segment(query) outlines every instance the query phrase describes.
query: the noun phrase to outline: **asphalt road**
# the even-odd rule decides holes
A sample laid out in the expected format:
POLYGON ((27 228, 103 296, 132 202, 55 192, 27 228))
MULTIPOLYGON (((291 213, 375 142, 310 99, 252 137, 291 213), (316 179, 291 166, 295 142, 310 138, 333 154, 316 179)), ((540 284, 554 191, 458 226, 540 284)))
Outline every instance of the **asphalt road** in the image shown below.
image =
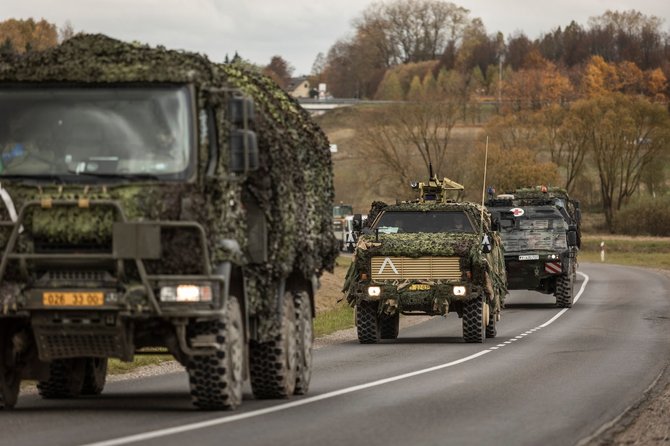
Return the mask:
POLYGON ((566 445, 579 443, 636 402, 668 363, 670 348, 670 280, 665 276, 645 269, 583 264, 576 290, 584 289, 573 308, 565 311, 554 308, 551 297, 529 292, 512 292, 498 328, 498 337, 483 344, 463 344, 460 322, 455 315, 436 318, 401 331, 399 340, 375 345, 360 345, 353 341, 316 350, 311 394, 300 399, 267 401, 247 400, 237 412, 202 412, 191 409, 185 372, 111 383, 100 397, 45 402, 35 395, 22 396, 15 411, 0 412, 0 444, 22 445, 129 444, 164 445, 445 445, 566 445))

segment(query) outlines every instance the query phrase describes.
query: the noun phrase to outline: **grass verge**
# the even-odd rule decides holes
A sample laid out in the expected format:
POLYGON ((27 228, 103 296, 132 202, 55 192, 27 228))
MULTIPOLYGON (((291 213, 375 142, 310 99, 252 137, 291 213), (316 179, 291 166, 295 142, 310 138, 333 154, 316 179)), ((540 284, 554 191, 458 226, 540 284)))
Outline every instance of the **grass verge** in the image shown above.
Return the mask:
POLYGON ((582 249, 579 254, 579 261, 600 263, 600 243, 604 241, 605 245, 605 263, 665 269, 670 269, 670 238, 648 237, 627 237, 605 236, 588 236, 583 239, 582 249))
POLYGON ((140 367, 160 364, 160 363, 173 360, 174 359, 171 355, 165 354, 158 355, 135 355, 133 362, 124 362, 118 359, 113 358, 109 360, 108 367, 108 374, 112 375, 128 373, 140 367))
POLYGON ((334 332, 340 330, 350 328, 354 326, 354 316, 353 308, 344 302, 342 302, 335 307, 316 315, 314 322, 314 329, 315 337, 320 337, 334 332))

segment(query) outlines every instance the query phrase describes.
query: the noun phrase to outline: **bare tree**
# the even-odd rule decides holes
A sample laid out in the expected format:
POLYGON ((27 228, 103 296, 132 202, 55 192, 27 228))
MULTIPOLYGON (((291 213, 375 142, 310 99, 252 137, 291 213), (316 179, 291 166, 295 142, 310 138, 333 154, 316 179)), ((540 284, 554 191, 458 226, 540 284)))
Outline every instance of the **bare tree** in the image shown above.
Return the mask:
POLYGON ((360 123, 361 127, 359 132, 364 151, 367 157, 389 169, 380 173, 383 177, 388 171, 402 184, 406 185, 410 180, 416 180, 418 165, 423 165, 422 172, 427 172, 431 163, 436 173, 445 174, 447 157, 451 140, 451 133, 459 115, 461 107, 457 96, 449 95, 444 84, 436 83, 429 87, 433 94, 420 96, 415 92, 414 101, 390 105, 378 112, 372 121, 360 123))
POLYGON ((58 29, 59 39, 59 43, 61 43, 69 39, 75 35, 75 32, 72 24, 70 20, 66 20, 66 21, 62 27, 58 29))
POLYGON ((376 45, 387 58, 388 65, 436 59, 442 54, 450 40, 457 41, 462 37, 463 31, 468 22, 468 10, 449 2, 438 0, 395 0, 391 2, 375 2, 364 11, 362 18, 354 22, 357 30, 370 28, 380 30, 375 34, 376 45))

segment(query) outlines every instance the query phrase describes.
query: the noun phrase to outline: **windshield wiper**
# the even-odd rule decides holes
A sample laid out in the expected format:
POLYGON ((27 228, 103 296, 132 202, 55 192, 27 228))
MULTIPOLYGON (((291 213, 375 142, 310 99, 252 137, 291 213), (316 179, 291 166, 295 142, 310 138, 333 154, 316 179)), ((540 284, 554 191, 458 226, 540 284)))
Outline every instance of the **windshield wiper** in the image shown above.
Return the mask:
POLYGON ((151 180, 160 181, 160 177, 154 174, 142 173, 105 173, 97 172, 79 171, 69 170, 68 172, 74 175, 79 176, 88 176, 98 178, 120 179, 133 180, 151 180))
POLYGON ((47 182, 51 181, 59 183, 66 183, 65 179, 60 175, 50 174, 2 174, 0 177, 0 182, 6 179, 17 180, 36 180, 40 181, 47 182))

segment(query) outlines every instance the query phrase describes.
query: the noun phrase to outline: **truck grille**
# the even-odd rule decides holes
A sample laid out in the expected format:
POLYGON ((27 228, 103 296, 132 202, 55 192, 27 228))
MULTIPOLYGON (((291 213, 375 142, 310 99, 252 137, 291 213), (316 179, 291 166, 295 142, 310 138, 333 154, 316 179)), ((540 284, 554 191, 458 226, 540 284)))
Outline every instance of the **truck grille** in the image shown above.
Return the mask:
POLYGON ((414 279, 420 279, 427 280, 431 279, 454 280, 460 280, 462 276, 459 257, 421 257, 417 258, 403 257, 382 257, 380 256, 371 258, 371 277, 373 280, 414 279))

